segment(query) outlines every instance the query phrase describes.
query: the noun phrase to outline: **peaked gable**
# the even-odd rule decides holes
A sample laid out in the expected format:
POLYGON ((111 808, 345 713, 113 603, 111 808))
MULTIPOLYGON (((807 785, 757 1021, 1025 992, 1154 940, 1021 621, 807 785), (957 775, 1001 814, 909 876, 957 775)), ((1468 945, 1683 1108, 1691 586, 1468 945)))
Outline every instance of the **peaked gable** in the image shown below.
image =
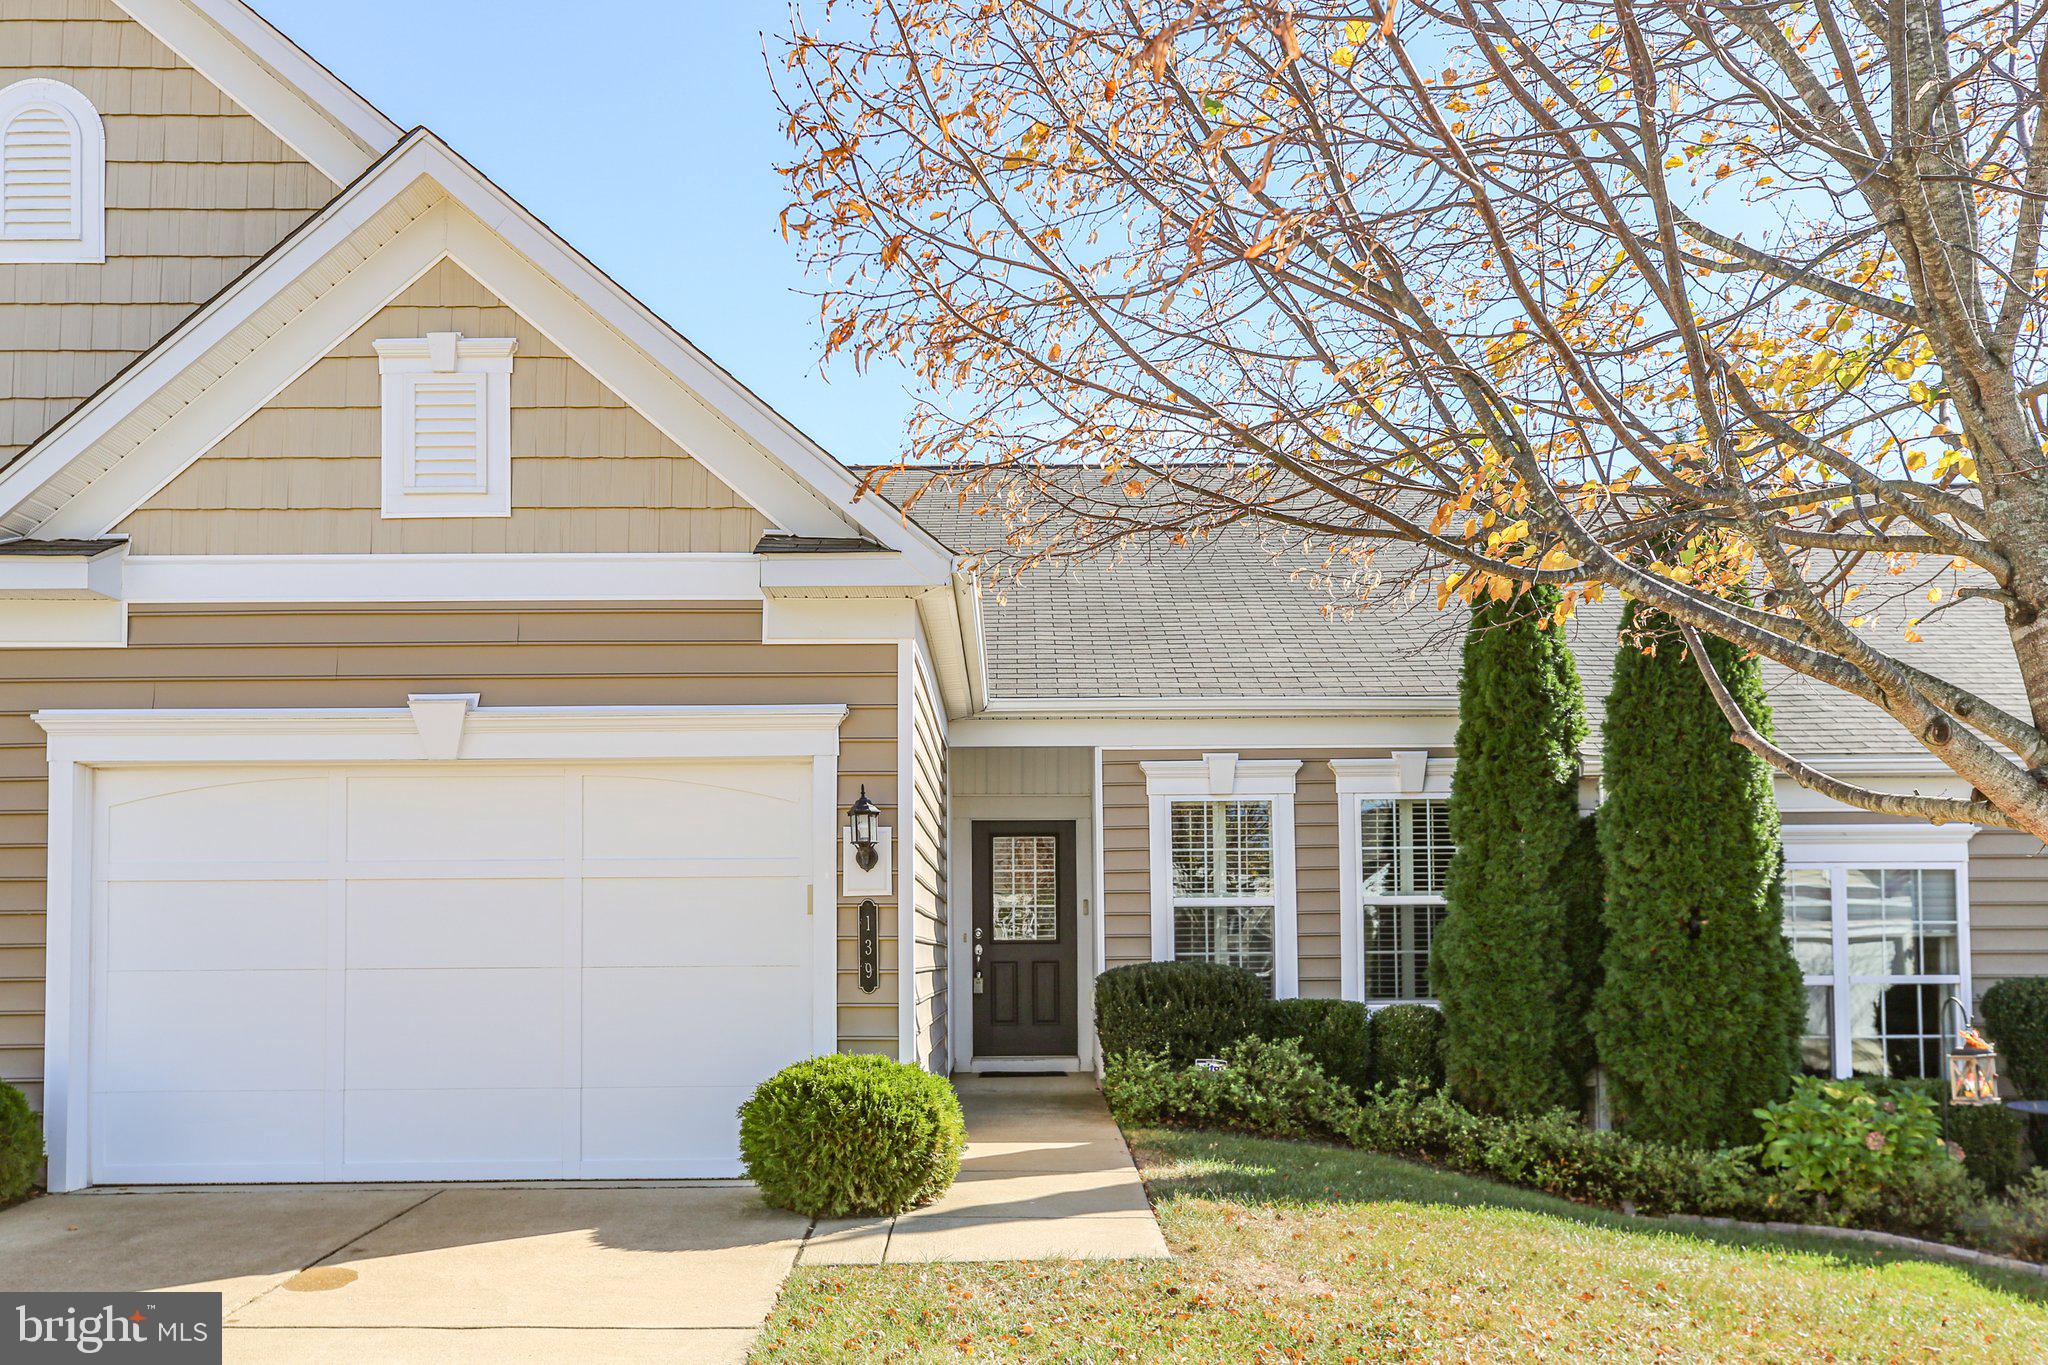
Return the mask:
POLYGON ((21 536, 105 535, 269 402, 372 315, 443 259, 453 259, 562 348, 782 532, 838 540, 854 534, 902 557, 864 569, 865 581, 936 587, 954 582, 953 554, 883 499, 861 496, 859 477, 722 369, 429 132, 420 128, 112 383, 77 408, 0 474, 0 528, 21 536))
POLYGON ((63 82, 87 97, 104 123, 106 137, 105 262, 0 264, 0 466, 5 464, 332 199, 337 185, 135 19, 108 0, 9 0, 0 25, 0 89, 32 77, 63 82))
POLYGON ((771 523, 452 259, 444 259, 117 526, 139 554, 750 552, 771 523), (511 386, 512 512, 511 517, 385 519, 380 516, 381 451, 378 338, 419 338, 437 330, 516 340, 511 386))

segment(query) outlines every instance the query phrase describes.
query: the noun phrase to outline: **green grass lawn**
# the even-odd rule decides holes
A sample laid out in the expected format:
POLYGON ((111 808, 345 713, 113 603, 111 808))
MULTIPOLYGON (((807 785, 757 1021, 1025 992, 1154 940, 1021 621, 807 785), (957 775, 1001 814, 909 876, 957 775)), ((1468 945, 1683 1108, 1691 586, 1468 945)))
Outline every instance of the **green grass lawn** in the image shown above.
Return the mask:
POLYGON ((755 1360, 1309 1361, 1567 1359, 2048 1361, 2048 1281, 1878 1253, 1816 1238, 1753 1238, 1637 1220, 1405 1162, 1333 1148, 1200 1133, 1141 1131, 1133 1136, 1174 1261, 798 1269, 757 1344, 755 1360))

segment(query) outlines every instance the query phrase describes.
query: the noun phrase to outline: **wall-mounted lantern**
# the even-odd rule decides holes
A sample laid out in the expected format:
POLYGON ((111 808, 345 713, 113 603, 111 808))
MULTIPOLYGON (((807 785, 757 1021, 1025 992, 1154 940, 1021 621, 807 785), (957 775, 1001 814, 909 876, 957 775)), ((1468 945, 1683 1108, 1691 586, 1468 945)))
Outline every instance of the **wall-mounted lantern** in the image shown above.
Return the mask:
POLYGON ((849 810, 849 828, 857 865, 863 871, 873 869, 879 858, 877 847, 878 824, 881 811, 869 798, 863 783, 858 797, 849 810))
POLYGON ((882 809, 867 795, 864 784, 856 801, 847 810, 847 821, 842 830, 842 893, 849 896, 888 896, 892 889, 892 831, 878 824, 882 809))

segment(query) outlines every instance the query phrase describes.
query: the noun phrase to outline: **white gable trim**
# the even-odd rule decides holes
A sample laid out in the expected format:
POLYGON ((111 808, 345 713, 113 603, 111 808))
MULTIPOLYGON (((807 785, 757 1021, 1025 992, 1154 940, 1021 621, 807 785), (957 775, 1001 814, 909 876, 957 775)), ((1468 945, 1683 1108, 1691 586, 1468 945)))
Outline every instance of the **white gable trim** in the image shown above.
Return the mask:
POLYGON ((215 84, 337 185, 346 185, 401 139, 403 131, 370 103, 239 0, 115 0, 118 5, 181 58, 215 84))
POLYGON ((40 441, 0 479, 0 524, 17 534, 62 535, 69 526, 112 527, 443 257, 455 260, 746 500, 786 530, 832 536, 854 527, 886 546, 902 550, 916 582, 948 584, 954 561, 939 543, 876 499, 854 501, 858 480, 510 200, 427 132, 414 133, 373 171, 220 298, 183 325, 135 367, 40 441), (299 303, 299 311, 96 477, 90 452, 144 403, 184 382, 184 374, 246 323, 261 321, 313 266, 350 247, 350 232, 371 222, 424 180, 447 191, 448 200, 425 210, 319 296, 299 303))

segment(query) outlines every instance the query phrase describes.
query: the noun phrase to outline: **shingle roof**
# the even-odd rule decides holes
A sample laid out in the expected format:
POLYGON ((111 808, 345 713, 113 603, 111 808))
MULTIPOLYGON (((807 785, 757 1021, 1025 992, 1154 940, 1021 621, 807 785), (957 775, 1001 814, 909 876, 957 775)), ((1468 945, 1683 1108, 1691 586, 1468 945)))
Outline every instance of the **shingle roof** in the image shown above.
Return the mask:
MULTIPOLYGON (((1158 545, 1011 574, 996 518, 977 514, 941 489, 914 504, 913 517, 958 553, 989 555, 984 571, 985 642, 991 696, 999 700, 1261 698, 1442 698, 1456 693, 1464 611, 1437 611, 1433 593, 1391 586, 1418 559, 1412 547, 1389 547, 1376 561, 1388 583, 1360 601, 1358 584, 1332 584, 1318 557, 1243 525, 1188 546, 1158 545)), ((1924 644, 1903 643, 1903 621, 1928 609, 1923 596, 1934 568, 1877 581, 1857 606, 1870 614, 1872 636, 1910 661, 2025 715, 2026 705, 2003 616, 1992 604, 1972 601, 1934 615, 1920 626, 1924 644)), ((1790 749, 1806 755, 1926 756, 1909 734, 1877 709, 1838 690, 1767 663, 1767 680, 1779 738, 1790 749)), ((1620 603, 1613 600, 1584 607, 1568 629, 1595 724, 1611 680, 1620 603)))

